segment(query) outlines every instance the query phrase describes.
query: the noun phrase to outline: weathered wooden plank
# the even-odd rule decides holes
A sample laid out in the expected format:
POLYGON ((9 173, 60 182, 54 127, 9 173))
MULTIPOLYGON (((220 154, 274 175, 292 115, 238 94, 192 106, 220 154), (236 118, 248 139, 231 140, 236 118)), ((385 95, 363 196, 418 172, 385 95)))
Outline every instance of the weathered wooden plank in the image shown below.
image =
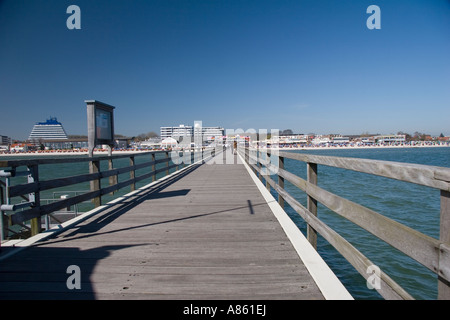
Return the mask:
MULTIPOLYGON (((293 279, 290 277, 308 277, 306 271, 291 265, 281 266, 282 265, 267 266, 256 268, 252 266, 245 267, 227 266, 197 267, 173 266, 149 266, 145 264, 125 265, 120 265, 102 264, 97 264, 94 260, 90 265, 85 262, 79 266, 82 269, 89 268, 93 269, 95 266, 95 273, 82 272, 81 276, 81 280, 95 278, 95 281, 109 280, 113 276, 119 276, 132 274, 139 275, 154 275, 159 276, 163 275, 186 276, 197 276, 199 275, 212 276, 218 275, 222 277, 227 276, 236 276, 243 277, 247 275, 252 278, 259 278, 259 280, 266 278, 275 281, 279 278, 275 275, 279 273, 281 274, 280 278, 286 280, 293 279)), ((41 282, 42 278, 38 276, 41 273, 45 273, 45 280, 50 282, 67 280, 67 274, 63 268, 51 268, 44 272, 44 270, 21 270, 24 265, 19 265, 17 270, 10 268, 6 271, 0 272, 0 282, 8 281, 11 282, 41 282)))

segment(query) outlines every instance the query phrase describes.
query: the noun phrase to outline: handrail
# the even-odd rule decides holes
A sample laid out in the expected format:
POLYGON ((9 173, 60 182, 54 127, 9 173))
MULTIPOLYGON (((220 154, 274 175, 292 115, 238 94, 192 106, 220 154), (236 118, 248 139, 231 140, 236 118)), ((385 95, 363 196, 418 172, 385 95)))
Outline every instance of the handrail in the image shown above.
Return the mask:
POLYGON ((185 166, 199 160, 203 161, 216 153, 216 149, 203 149, 196 151, 159 151, 132 153, 123 155, 84 157, 72 157, 52 159, 36 159, 0 160, 0 167, 9 167, 10 169, 1 171, 2 175, 6 178, 6 182, 0 181, 5 187, 5 197, 3 197, 3 187, 0 205, 0 219, 4 222, 1 229, 3 239, 10 225, 22 225, 27 221, 31 221, 32 236, 41 232, 41 217, 61 209, 89 200, 97 207, 101 205, 101 197, 130 185, 132 192, 137 182, 150 178, 155 182, 157 174, 164 172, 168 175, 171 169, 179 170, 180 166, 185 166), (39 180, 39 165, 76 163, 78 162, 89 162, 90 172, 73 176, 44 180, 39 180), (90 191, 46 204, 41 204, 40 193, 44 191, 78 184, 89 181, 91 185, 90 191), (129 166, 114 169, 112 160, 130 158, 129 166), (28 182, 11 185, 11 178, 17 175, 28 175, 28 182), (183 164, 177 163, 171 163, 169 153, 178 152, 178 156, 183 152, 183 164), (135 164, 135 157, 149 157, 151 161, 135 164), (16 197, 20 197, 28 201, 24 203, 12 205, 12 199, 16 197), (100 161, 109 161, 108 170, 100 171, 100 161), (129 179, 118 182, 119 174, 129 173, 129 179), (136 170, 149 168, 152 170, 136 177, 136 170), (101 186, 101 180, 109 177, 109 186, 101 186), (156 154, 165 154, 164 158, 156 159, 156 154), (27 170, 19 172, 17 168, 26 166, 27 170), (157 169, 156 164, 166 164, 157 169), (11 212, 5 216, 6 210, 11 212), (24 207, 29 207, 21 211, 24 207))
MULTIPOLYGON (((441 167, 409 163, 404 163, 388 161, 355 158, 328 156, 295 153, 284 151, 275 152, 281 157, 297 160, 307 163, 313 163, 351 170, 413 183, 439 189, 446 191, 450 191, 450 168, 441 167)), ((273 151, 267 150, 268 155, 273 151)))
MULTIPOLYGON (((319 202, 339 215, 361 227, 418 262, 438 275, 438 299, 449 299, 450 293, 450 168, 376 160, 310 155, 267 149, 257 149, 241 148, 239 151, 246 161, 260 177, 265 179, 267 188, 272 187, 278 194, 279 198, 287 202, 303 219, 307 225, 308 239, 314 247, 318 247, 314 233, 319 232, 364 278, 368 279, 372 275, 367 273, 367 269, 373 263, 329 226, 317 217, 317 206, 312 204, 319 202), (441 196, 441 202, 440 239, 433 238, 382 215, 372 210, 354 202, 336 195, 317 186, 317 164, 352 170, 427 186, 440 190, 441 196), (308 180, 303 179, 285 169, 283 165, 285 158, 307 162, 308 180), (285 179, 304 192, 308 198, 308 208, 306 208, 284 189, 285 179), (278 178, 278 183, 271 178, 270 174, 276 174, 278 178)), ((385 299, 413 299, 413 297, 381 271, 379 276, 380 286, 376 289, 385 299)))
POLYGON ((72 163, 81 162, 101 161, 121 159, 122 158, 128 158, 131 156, 143 156, 155 154, 164 154, 171 151, 157 150, 159 151, 152 151, 131 153, 121 154, 114 154, 110 156, 103 156, 105 155, 91 157, 85 156, 86 157, 81 156, 81 157, 74 156, 51 158, 44 158, 22 159, 4 160, 0 160, 0 167, 14 167, 35 165, 50 164, 72 163))

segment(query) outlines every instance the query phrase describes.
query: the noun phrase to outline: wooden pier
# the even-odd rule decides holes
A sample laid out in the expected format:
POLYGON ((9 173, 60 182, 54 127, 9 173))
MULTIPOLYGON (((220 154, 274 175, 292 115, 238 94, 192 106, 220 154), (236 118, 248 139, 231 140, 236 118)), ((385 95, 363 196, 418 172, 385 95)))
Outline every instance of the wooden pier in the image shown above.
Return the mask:
POLYGON ((353 299, 317 252, 317 236, 321 236, 339 252, 367 282, 375 284, 374 288, 385 299, 415 299, 409 293, 361 252, 318 215, 318 203, 423 265, 436 276, 438 299, 450 300, 450 168, 388 161, 312 155, 267 149, 251 149, 241 147, 237 155, 231 155, 231 150, 211 149, 184 151, 154 151, 145 153, 99 157, 0 161, 0 176, 5 177, 5 182, 0 180, 0 205, 2 239, 11 234, 11 227, 21 226, 30 230, 33 236, 27 240, 2 242, 0 257, 0 299, 252 299, 353 299), (358 203, 341 197, 318 186, 318 166, 328 166, 416 184, 432 188, 440 198, 439 237, 433 237, 398 222, 358 203), (44 181, 39 177, 39 166, 65 164, 88 161, 90 171, 76 176, 51 178, 44 181), (41 223, 54 213, 85 201, 93 201, 95 208, 76 218, 51 228, 47 222, 43 232, 41 223), (40 199, 41 193, 82 183, 90 183, 90 191, 46 204, 40 199), (304 179, 284 168, 285 160, 305 162, 308 178, 304 179), (307 229, 306 238, 283 209, 285 202, 305 221, 307 229), (285 181, 307 195, 307 206, 303 205, 284 187, 285 181), (105 196, 129 186, 131 192, 105 204, 105 196), (129 166, 114 167, 114 161, 129 157, 129 166), (23 183, 18 176, 27 176, 27 183, 23 183), (271 191, 277 193, 278 199, 273 198, 271 191))
MULTIPOLYGON (((0 262, 0 299, 230 299, 352 299, 349 294, 306 240, 292 224, 283 211, 248 166, 240 161, 240 156, 235 156, 232 164, 201 163, 192 165, 96 209, 66 226, 63 231, 44 233, 33 237, 41 241, 30 240, 21 247, 2 247, 4 255, 16 250, 21 250, 0 262), (80 288, 69 288, 74 280, 70 266, 78 267, 81 278, 80 288)), ((215 157, 224 157, 224 153, 215 157)))

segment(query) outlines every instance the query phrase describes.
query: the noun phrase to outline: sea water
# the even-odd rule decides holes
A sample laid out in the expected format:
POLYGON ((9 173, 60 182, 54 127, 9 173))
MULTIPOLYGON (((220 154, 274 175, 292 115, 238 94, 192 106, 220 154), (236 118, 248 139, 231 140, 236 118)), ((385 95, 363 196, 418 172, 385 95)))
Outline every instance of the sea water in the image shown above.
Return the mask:
MULTIPOLYGON (((440 191, 436 189, 391 179, 318 164, 318 185, 331 192, 369 208, 383 215, 439 240, 440 202, 440 191)), ((318 208, 318 217, 340 234, 416 299, 437 299, 437 276, 428 269, 356 225, 341 217, 319 203, 318 208)), ((363 149, 324 149, 292 151, 307 154, 372 159, 422 164, 445 167, 450 167, 450 147, 436 147, 434 148, 385 148, 363 149)), ((349 291, 355 299, 379 299, 382 297, 373 289, 368 289, 365 279, 324 239, 319 234, 318 243, 319 253, 349 291)), ((285 158, 285 169, 305 179, 306 179, 306 163, 285 158)), ((285 189, 306 207, 306 195, 299 189, 286 181, 285 189)), ((285 204, 286 211, 306 236, 306 225, 302 219, 289 205, 285 204)))

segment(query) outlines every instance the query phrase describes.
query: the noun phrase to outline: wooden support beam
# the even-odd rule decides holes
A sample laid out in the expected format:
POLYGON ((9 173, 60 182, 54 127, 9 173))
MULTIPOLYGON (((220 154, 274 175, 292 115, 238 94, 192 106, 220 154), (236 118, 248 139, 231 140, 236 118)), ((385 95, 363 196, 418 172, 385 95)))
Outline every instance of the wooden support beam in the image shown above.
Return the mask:
POLYGON ((448 249, 450 248, 450 192, 445 191, 441 191, 440 200, 441 198, 440 221, 440 241, 446 244, 442 245, 441 244, 439 260, 438 283, 438 300, 450 300, 450 283, 449 281, 450 275, 445 273, 450 273, 450 265, 449 267, 450 260, 450 253, 448 249), (446 279, 443 277, 446 276, 446 279))
MULTIPOLYGON (((284 178, 279 175, 278 176, 278 184, 283 190, 284 188, 284 178)), ((278 195, 278 202, 282 209, 283 208, 284 210, 284 198, 280 195, 278 195)), ((279 157, 279 169, 284 169, 284 157, 279 157)))
MULTIPOLYGON (((317 185, 317 164, 315 163, 307 163, 307 181, 314 185, 317 185)), ((308 224, 307 229, 307 238, 313 247, 317 250, 317 231, 308 224)), ((309 195, 307 195, 307 208, 313 215, 317 217, 317 200, 312 197, 309 195)))
MULTIPOLYGON (((134 167, 135 165, 135 158, 134 156, 130 156, 130 167, 132 167, 132 170, 130 172, 130 180, 134 180, 135 178, 135 171, 134 167)), ((130 186, 131 191, 135 191, 136 189, 135 183, 133 182, 130 186)))
MULTIPOLYGON (((90 173, 99 173, 100 171, 100 161, 98 160, 92 160, 89 165, 89 169, 90 173)), ((90 182, 90 187, 91 191, 99 191, 101 188, 101 179, 99 178, 90 182)), ((101 206, 101 195, 98 195, 100 196, 94 198, 93 201, 95 207, 97 207, 101 206)))
MULTIPOLYGON (((36 165, 32 165, 28 167, 29 176, 27 177, 28 183, 38 183, 39 181, 39 173, 38 166, 36 165)), ((34 218, 30 220, 31 226, 31 234, 32 236, 37 234, 41 232, 41 216, 34 218)), ((29 201, 34 203, 33 207, 36 208, 40 208, 40 193, 41 192, 38 191, 31 193, 28 195, 29 201)))
POLYGON ((151 157, 153 163, 151 167, 152 168, 152 172, 154 172, 154 174, 152 176, 152 182, 156 181, 156 175, 155 170, 156 172, 156 167, 155 162, 156 158, 154 152, 153 154, 152 152, 151 157))

